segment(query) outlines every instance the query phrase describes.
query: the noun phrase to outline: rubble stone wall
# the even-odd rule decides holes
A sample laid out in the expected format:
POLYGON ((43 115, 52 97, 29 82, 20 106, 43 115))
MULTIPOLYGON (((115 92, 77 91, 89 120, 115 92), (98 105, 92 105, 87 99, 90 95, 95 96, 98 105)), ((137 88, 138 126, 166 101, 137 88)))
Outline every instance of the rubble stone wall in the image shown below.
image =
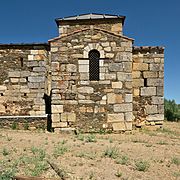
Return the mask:
POLYGON ((55 40, 50 41, 51 53, 51 61, 52 97, 51 101, 52 105, 52 127, 58 130, 65 128, 74 128, 86 131, 101 130, 99 129, 119 131, 120 130, 132 130, 132 118, 133 120, 132 110, 132 40, 125 37, 110 34, 102 31, 89 29, 80 31, 69 36, 53 39, 55 40), (88 53, 94 49, 98 50, 100 54, 100 58, 99 62, 100 68, 100 81, 89 81, 89 64, 88 53))
POLYGON ((102 29, 118 34, 122 35, 123 33, 123 24, 121 19, 108 20, 106 19, 105 21, 101 20, 97 20, 85 21, 87 20, 82 21, 62 22, 59 25, 59 35, 65 35, 82 29, 89 28, 97 28, 102 29))
POLYGON ((45 115, 45 102, 43 98, 45 93, 47 93, 47 83, 46 79, 47 75, 48 57, 48 45, 0 45, 0 115, 10 116, 15 115, 45 115))
POLYGON ((133 50, 133 69, 132 73, 133 81, 133 111, 135 118, 134 124, 138 126, 146 125, 147 126, 162 126, 164 118, 164 82, 164 48, 162 47, 134 47, 133 50))

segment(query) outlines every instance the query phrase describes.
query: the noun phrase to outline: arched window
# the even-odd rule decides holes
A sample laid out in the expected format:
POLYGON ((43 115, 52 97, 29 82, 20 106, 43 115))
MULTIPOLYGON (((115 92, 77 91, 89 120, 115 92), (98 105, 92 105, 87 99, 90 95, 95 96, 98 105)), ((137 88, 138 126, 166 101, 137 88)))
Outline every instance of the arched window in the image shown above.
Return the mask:
POLYGON ((89 79, 93 81, 94 79, 94 81, 98 81, 99 79, 99 63, 100 55, 99 51, 98 51, 94 49, 95 50, 91 50, 89 53, 89 79))

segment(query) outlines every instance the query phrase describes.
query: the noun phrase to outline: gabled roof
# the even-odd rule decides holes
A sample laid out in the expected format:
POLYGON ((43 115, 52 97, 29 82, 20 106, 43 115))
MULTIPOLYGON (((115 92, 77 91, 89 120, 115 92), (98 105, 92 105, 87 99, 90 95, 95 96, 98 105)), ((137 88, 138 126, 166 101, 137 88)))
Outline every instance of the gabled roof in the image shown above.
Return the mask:
POLYGON ((83 20, 88 20, 103 19, 122 19, 124 23, 125 17, 125 16, 118 15, 104 14, 90 13, 92 14, 83 14, 74 16, 70 16, 62 18, 59 18, 55 19, 56 23, 64 21, 68 21, 83 20))
MULTIPOLYGON (((48 40, 48 42, 56 41, 57 40, 67 37, 71 36, 75 34, 79 34, 78 33, 91 30, 90 28, 83 28, 85 29, 81 29, 70 33, 65 35, 62 35, 58 37, 56 37, 52 39, 48 40)), ((106 33, 110 35, 117 36, 115 37, 119 37, 132 41, 133 41, 135 40, 126 36, 114 33, 113 32, 98 28, 94 28, 94 30, 106 33)))

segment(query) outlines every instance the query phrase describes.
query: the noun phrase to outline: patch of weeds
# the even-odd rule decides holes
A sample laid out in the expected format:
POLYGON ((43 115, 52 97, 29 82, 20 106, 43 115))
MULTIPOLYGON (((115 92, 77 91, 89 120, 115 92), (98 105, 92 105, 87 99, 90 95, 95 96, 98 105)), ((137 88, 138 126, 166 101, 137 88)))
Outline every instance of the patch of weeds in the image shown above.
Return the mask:
POLYGON ((44 159, 46 155, 45 150, 44 150, 40 148, 33 147, 32 146, 31 151, 35 156, 36 159, 37 157, 37 160, 42 161, 44 159))
POLYGON ((10 180, 14 177, 16 172, 15 168, 8 168, 8 169, 1 171, 0 172, 0 180, 10 180))
POLYGON ((157 129, 157 133, 158 132, 164 133, 169 135, 180 136, 180 133, 179 133, 175 131, 173 131, 167 128, 160 128, 162 129, 157 129))
POLYGON ((81 152, 77 154, 76 153, 76 157, 84 158, 89 159, 95 159, 96 154, 94 153, 89 153, 81 152))
POLYGON ((150 166, 149 162, 144 160, 139 160, 135 162, 136 170, 145 172, 146 171, 147 171, 150 166))
POLYGON ((121 156, 118 160, 117 158, 116 162, 117 164, 126 165, 128 165, 129 157, 126 155, 121 156))
POLYGON ((58 143, 55 147, 53 153, 54 157, 56 158, 60 156, 65 154, 68 150, 66 146, 62 143, 58 143))
POLYGON ((168 143, 164 141, 160 141, 156 144, 163 145, 167 145, 168 143))
POLYGON ((28 130, 29 128, 29 124, 27 122, 23 124, 23 126, 24 130, 28 130))
POLYGON ((113 141, 110 137, 109 142, 109 143, 113 143, 113 141))
POLYGON ((91 180, 95 178, 94 172, 91 171, 89 176, 89 180, 91 180))
POLYGON ((27 170, 26 169, 26 174, 32 176, 38 176, 42 174, 42 172, 46 171, 48 168, 48 164, 46 162, 42 161, 34 161, 34 163, 33 167, 32 167, 27 170))
POLYGON ((90 135, 86 136, 86 140, 84 141, 89 142, 97 142, 96 136, 93 134, 88 134, 90 135))
POLYGON ((171 159, 171 163, 176 165, 179 166, 180 164, 180 158, 176 157, 174 157, 171 159))
POLYGON ((105 157, 110 157, 108 158, 116 159, 119 155, 119 149, 118 151, 117 147, 108 147, 103 154, 105 157))
POLYGON ((121 172, 118 170, 115 174, 115 176, 119 178, 122 177, 122 172, 121 172))
POLYGON ((133 139, 132 142, 135 143, 149 143, 147 141, 138 139, 133 139))
POLYGON ((144 146, 148 147, 152 147, 152 144, 147 144, 144 146))
POLYGON ((180 170, 179 172, 175 172, 174 171, 173 176, 177 178, 180 177, 180 170))
POLYGON ((84 141, 85 138, 83 134, 79 134, 76 136, 78 140, 83 141, 84 141))
POLYGON ((6 156, 10 154, 10 153, 7 148, 3 148, 2 152, 3 156, 6 156))
POLYGON ((7 136, 7 141, 11 141, 12 139, 12 137, 7 136))
POLYGON ((15 122, 13 122, 11 126, 11 129, 15 130, 18 129, 18 124, 15 122))

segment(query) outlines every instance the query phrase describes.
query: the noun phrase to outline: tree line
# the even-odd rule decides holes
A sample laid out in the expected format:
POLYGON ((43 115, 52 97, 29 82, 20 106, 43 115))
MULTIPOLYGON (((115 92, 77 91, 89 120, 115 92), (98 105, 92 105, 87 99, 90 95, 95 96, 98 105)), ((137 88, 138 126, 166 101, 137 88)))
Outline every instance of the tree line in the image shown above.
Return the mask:
POLYGON ((180 104, 176 104, 175 100, 169 100, 165 99, 164 102, 165 115, 165 119, 169 121, 180 121, 180 104))

